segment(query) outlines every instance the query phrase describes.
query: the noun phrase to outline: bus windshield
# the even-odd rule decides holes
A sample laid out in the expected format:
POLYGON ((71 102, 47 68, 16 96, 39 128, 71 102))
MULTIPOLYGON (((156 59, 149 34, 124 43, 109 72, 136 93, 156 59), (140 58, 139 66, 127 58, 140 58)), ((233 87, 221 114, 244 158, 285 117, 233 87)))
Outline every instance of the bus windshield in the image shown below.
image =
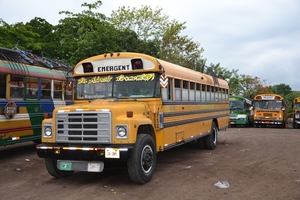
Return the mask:
POLYGON ((231 101, 230 104, 230 110, 245 110, 246 108, 245 102, 241 101, 231 101))
POLYGON ((300 103, 295 103, 295 104, 294 108, 297 109, 299 109, 300 111, 300 103))
POLYGON ((106 98, 143 98, 160 97, 159 74, 151 73, 146 73, 140 74, 131 74, 111 75, 99 76, 81 77, 76 79, 76 84, 77 86, 75 90, 76 94, 75 95, 76 99, 85 100, 97 99, 106 98))
POLYGON ((281 100, 276 100, 278 101, 272 100, 267 101, 263 100, 265 101, 255 101, 254 104, 254 108, 257 109, 281 109, 283 106, 283 104, 281 100))

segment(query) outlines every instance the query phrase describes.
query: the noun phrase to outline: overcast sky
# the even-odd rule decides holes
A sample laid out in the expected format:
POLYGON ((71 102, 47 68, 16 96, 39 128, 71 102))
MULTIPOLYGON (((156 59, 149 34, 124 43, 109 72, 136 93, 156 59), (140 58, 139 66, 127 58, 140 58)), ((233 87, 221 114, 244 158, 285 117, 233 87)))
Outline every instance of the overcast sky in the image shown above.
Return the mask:
MULTIPOLYGON (((179 23, 186 22, 187 29, 181 34, 186 35, 194 41, 199 42, 204 49, 202 56, 207 59, 207 64, 213 63, 215 64, 220 63, 221 67, 228 69, 239 69, 238 73, 258 77, 268 85, 274 85, 283 83, 288 85, 294 90, 300 90, 300 0, 186 0, 182 1, 176 0, 102 0, 103 5, 98 11, 110 17, 112 10, 116 10, 121 6, 127 6, 139 8, 143 5, 148 5, 155 9, 159 7, 163 8, 162 13, 167 15, 172 19, 176 19, 179 23)), ((70 11, 76 13, 80 13, 83 9, 80 5, 85 2, 93 3, 97 0, 25 0, 0 0, 0 18, 10 24, 18 22, 28 22, 35 17, 40 17, 54 25, 58 24, 59 19, 65 18, 65 15, 59 15, 58 11, 70 11)))

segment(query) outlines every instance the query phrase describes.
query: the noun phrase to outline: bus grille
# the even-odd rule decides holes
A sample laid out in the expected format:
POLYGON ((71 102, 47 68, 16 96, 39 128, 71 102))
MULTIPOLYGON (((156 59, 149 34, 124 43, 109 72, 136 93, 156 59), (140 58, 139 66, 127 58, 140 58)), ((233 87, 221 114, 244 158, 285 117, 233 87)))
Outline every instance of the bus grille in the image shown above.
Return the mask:
POLYGON ((56 114, 56 128, 57 132, 56 137, 56 142, 61 143, 91 143, 96 144, 111 143, 111 112, 63 112, 56 114))
POLYGON ((230 114, 230 118, 237 118, 237 114, 230 114))
POLYGON ((273 114, 271 113, 263 113, 263 116, 266 117, 272 117, 273 114))

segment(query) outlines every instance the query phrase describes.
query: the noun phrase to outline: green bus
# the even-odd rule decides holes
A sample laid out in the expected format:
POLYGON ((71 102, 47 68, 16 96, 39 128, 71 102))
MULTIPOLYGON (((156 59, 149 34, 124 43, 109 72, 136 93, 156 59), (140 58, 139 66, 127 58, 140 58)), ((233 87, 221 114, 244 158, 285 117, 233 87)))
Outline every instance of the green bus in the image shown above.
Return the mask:
POLYGON ((242 126, 246 127, 253 126, 253 112, 252 101, 242 96, 233 96, 229 98, 230 102, 230 122, 229 126, 231 127, 242 126))

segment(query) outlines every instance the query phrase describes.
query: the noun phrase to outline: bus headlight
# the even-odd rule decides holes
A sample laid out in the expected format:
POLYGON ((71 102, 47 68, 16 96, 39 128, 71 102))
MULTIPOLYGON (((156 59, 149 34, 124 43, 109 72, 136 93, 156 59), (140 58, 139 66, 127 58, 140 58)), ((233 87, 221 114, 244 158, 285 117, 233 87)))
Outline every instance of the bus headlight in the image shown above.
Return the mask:
POLYGON ((121 138, 123 139, 128 138, 128 133, 127 126, 116 126, 116 138, 121 138))
POLYGON ((52 127, 50 126, 44 126, 44 138, 51 138, 52 136, 52 127))

